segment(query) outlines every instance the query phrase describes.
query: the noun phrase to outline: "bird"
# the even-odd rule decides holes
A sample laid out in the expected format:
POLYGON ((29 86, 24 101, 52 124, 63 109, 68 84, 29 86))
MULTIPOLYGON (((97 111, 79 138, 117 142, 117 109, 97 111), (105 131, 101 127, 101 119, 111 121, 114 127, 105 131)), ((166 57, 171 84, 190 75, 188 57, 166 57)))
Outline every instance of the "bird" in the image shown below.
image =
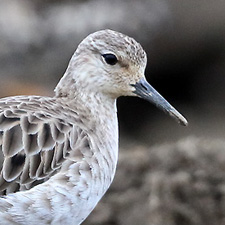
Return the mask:
POLYGON ((118 126, 116 101, 119 96, 134 96, 142 98, 154 104, 183 125, 188 125, 187 120, 156 91, 147 81, 145 77, 145 70, 147 62, 147 55, 141 45, 133 38, 116 31, 108 29, 94 32, 81 41, 72 57, 64 74, 55 88, 53 97, 37 96, 13 96, 0 99, 0 190, 0 224, 44 224, 65 225, 69 224, 80 225, 90 214, 107 190, 112 182, 115 174, 118 158, 118 126))

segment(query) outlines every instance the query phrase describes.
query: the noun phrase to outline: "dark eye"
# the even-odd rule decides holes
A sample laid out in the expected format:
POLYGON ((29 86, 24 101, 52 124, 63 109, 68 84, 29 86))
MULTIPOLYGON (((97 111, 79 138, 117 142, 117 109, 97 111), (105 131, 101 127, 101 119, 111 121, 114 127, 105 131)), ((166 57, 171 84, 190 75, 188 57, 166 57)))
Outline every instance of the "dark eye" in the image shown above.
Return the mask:
POLYGON ((115 65, 118 61, 117 57, 113 54, 109 53, 110 54, 104 54, 102 55, 105 60, 106 63, 110 65, 115 65))

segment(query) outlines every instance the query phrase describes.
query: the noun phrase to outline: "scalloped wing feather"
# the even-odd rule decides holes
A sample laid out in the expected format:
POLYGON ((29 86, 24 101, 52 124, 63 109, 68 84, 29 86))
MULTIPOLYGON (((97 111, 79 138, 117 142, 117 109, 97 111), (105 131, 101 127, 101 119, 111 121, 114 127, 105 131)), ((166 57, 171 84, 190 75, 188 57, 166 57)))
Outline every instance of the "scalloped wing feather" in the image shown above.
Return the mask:
MULTIPOLYGON (((37 97, 35 104, 32 100, 26 98, 24 102, 20 99, 24 97, 18 97, 18 101, 16 98, 9 98, 1 99, 0 104, 0 171, 0 195, 3 195, 21 190, 26 190, 49 179, 51 175, 58 171, 71 150, 71 146, 79 146, 79 139, 83 139, 86 135, 79 135, 78 133, 82 134, 82 130, 74 125, 73 125, 54 115, 50 115, 44 111, 37 111, 38 99, 37 97), (73 137, 71 138, 71 132, 73 137)), ((46 106, 45 110, 48 111, 46 106)))

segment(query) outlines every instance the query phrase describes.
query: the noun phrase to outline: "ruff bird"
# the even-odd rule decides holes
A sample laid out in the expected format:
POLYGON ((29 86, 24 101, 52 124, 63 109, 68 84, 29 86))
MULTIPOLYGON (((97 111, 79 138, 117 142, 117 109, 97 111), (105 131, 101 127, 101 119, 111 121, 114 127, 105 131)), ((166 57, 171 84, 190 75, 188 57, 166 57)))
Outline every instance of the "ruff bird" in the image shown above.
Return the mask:
POLYGON ((146 80, 144 74, 147 61, 146 54, 141 45, 132 38, 111 30, 102 30, 89 35, 80 43, 69 63, 68 68, 56 87, 54 97, 28 96, 22 96, 8 97, 0 99, 0 195, 0 224, 27 225, 41 224, 68 225, 79 225, 86 219, 109 187, 114 177, 118 158, 118 128, 116 100, 119 96, 137 96, 153 103, 174 118, 183 125, 187 125, 187 120, 166 101, 146 80))

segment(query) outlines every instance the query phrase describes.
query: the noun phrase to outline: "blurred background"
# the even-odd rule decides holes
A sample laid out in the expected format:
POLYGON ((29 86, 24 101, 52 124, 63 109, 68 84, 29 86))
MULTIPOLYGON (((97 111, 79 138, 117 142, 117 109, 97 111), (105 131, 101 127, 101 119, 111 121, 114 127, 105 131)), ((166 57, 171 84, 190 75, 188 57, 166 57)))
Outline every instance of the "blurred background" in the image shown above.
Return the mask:
POLYGON ((148 64, 146 70, 146 76, 149 82, 174 106, 187 117, 189 124, 188 128, 180 126, 168 116, 147 102, 137 98, 119 98, 118 103, 118 108, 120 127, 120 159, 115 180, 112 186, 93 213, 84 224, 89 225, 194 225, 200 225, 225 224, 225 104, 225 0, 217 0, 182 1, 174 0, 116 0, 112 1, 94 0, 19 0, 0 0, 0 97, 25 94, 46 95, 53 96, 53 89, 63 74, 72 55, 80 41, 90 33, 102 29, 109 28, 131 36, 141 43, 148 55, 148 64))

